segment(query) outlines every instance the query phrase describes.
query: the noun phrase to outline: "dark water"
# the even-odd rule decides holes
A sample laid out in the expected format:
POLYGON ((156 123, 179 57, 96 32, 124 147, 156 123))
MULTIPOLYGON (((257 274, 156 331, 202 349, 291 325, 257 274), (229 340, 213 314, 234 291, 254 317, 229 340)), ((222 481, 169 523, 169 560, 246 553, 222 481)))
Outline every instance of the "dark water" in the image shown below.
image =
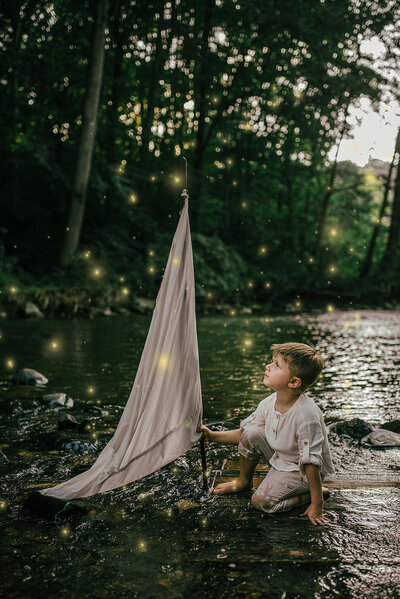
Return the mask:
MULTIPOLYGON (((129 395, 151 318, 136 317, 89 320, 5 321, 0 325, 1 375, 0 516, 3 528, 0 562, 3 573, 0 585, 4 597, 176 598, 187 597, 396 597, 400 583, 399 519, 399 450, 377 451, 339 444, 331 447, 339 483, 324 508, 332 523, 324 528, 314 526, 299 515, 305 508, 275 516, 261 515, 249 506, 250 495, 218 497, 202 493, 199 450, 196 446, 176 462, 133 484, 86 500, 91 509, 89 515, 65 522, 52 523, 21 510, 22 502, 32 489, 65 480, 91 464, 111 436, 129 395), (54 436, 60 414, 68 412, 80 421, 89 416, 82 411, 86 404, 97 404, 108 414, 93 420, 94 429, 78 438, 94 445, 93 451, 78 456, 56 446, 54 436), (8 386, 10 359, 14 368, 34 368, 50 379, 46 389, 8 386), (75 400, 75 408, 45 407, 38 399, 43 393, 65 391, 75 400)), ((325 371, 310 393, 324 412, 326 422, 357 416, 376 424, 400 418, 399 375, 400 353, 400 313, 393 311, 363 311, 277 317, 208 317, 197 319, 205 421, 222 420, 232 429, 270 392, 261 382, 271 343, 291 341, 314 343, 326 360, 325 371)), ((209 467, 219 468, 224 458, 236 457, 233 446, 207 446, 209 467)))

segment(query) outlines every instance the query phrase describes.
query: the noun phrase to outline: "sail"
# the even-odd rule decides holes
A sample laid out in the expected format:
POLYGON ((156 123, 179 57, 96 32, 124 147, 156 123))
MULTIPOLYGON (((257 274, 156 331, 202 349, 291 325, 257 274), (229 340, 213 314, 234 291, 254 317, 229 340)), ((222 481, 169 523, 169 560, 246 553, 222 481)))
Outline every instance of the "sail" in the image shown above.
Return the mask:
POLYGON ((153 472, 182 455, 202 436, 196 432, 202 420, 202 405, 195 309, 195 292, 193 260, 188 211, 188 197, 185 189, 182 194, 184 202, 157 298, 143 352, 130 395, 114 435, 90 469, 63 483, 41 490, 40 493, 63 499, 83 498, 114 489, 139 479, 153 472))

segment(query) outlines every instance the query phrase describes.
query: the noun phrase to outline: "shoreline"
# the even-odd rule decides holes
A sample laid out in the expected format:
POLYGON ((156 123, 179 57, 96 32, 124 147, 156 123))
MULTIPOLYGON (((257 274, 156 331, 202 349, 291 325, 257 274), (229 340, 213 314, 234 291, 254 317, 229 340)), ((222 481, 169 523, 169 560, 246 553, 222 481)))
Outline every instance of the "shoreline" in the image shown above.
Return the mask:
MULTIPOLYGON (((82 318, 91 319, 96 317, 138 314, 151 315, 155 305, 155 299, 131 295, 127 296, 119 289, 86 289, 73 287, 68 289, 42 289, 31 291, 0 292, 0 319, 17 318, 82 318)), ((367 294, 369 299, 349 294, 312 292, 307 291, 292 297, 284 297, 266 302, 261 302, 256 299, 245 302, 214 302, 196 298, 196 311, 198 315, 231 315, 272 314, 314 312, 318 313, 340 310, 375 309, 400 309, 400 301, 394 298, 390 299, 378 294, 367 294)))

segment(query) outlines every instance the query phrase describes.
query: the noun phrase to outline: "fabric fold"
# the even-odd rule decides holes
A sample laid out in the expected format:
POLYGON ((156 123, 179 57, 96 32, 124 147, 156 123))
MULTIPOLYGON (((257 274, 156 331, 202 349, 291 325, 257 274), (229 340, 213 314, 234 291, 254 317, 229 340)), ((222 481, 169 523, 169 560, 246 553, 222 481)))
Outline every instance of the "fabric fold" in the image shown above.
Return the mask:
POLYGON ((82 498, 114 489, 139 479, 153 472, 177 458, 188 450, 202 435, 196 431, 202 420, 202 402, 195 309, 195 287, 193 261, 188 209, 188 195, 183 190, 184 204, 173 240, 140 362, 128 400, 113 437, 104 448, 90 469, 63 483, 41 490, 42 494, 64 499, 82 498))

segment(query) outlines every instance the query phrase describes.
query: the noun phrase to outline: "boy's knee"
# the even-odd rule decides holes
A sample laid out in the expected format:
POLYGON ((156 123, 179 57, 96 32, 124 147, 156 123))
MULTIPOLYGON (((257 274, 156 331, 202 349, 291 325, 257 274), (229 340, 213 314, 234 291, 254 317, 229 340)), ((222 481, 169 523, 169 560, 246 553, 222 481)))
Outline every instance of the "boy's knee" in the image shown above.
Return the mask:
POLYGON ((263 495, 263 494, 255 492, 251 499, 252 505, 257 509, 261 511, 269 513, 277 511, 277 504, 278 502, 271 497, 263 495))

